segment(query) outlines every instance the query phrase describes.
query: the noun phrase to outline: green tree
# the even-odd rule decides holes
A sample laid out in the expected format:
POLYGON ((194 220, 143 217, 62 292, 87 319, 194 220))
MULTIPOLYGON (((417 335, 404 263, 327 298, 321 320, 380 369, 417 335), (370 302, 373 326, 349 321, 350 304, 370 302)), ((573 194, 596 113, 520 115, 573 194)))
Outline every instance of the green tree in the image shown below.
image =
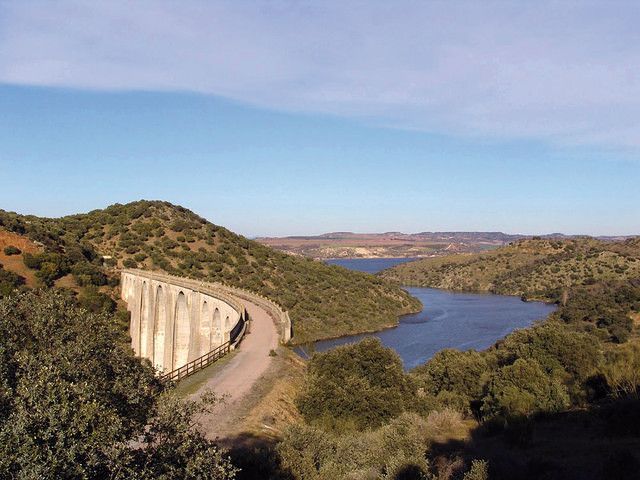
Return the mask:
POLYGON ((399 415, 414 395, 407 377, 404 373, 401 358, 391 349, 385 348, 378 339, 368 338, 354 344, 340 346, 326 352, 315 354, 309 362, 305 386, 301 395, 297 401, 298 408, 307 421, 322 424, 328 428, 351 428, 362 429, 376 427, 399 415))
POLYGON ((535 359, 518 359, 511 365, 505 366, 496 372, 487 385, 487 393, 483 400, 482 412, 487 416, 499 415, 510 416, 527 416, 539 412, 557 412, 569 406, 569 398, 566 388, 556 376, 548 375, 535 359))
POLYGON ((489 373, 488 354, 471 350, 467 351, 460 351, 453 349, 446 349, 436 353, 427 363, 412 370, 411 375, 415 380, 417 386, 427 394, 438 398, 440 404, 453 407, 466 413, 470 413, 470 403, 482 397, 483 387, 488 379, 489 373))
POLYGON ((0 478, 84 479, 121 478, 199 478, 222 479, 233 478, 234 469, 215 446, 190 429, 198 405, 167 402, 161 394, 163 387, 154 375, 151 365, 136 358, 128 345, 128 339, 116 326, 116 320, 104 313, 94 314, 75 306, 72 297, 54 289, 15 295, 0 301, 0 478), (186 443, 181 449, 174 443, 181 439, 186 443), (167 408, 173 412, 168 420, 167 408), (167 455, 168 450, 174 451, 174 456, 167 455))
POLYGON ((585 384, 590 377, 598 372, 603 360, 600 341, 593 335, 577 332, 562 324, 548 322, 542 325, 531 328, 516 331, 497 344, 495 351, 498 363, 502 366, 509 365, 518 359, 535 360, 543 369, 546 373, 562 380, 568 388, 574 403, 579 403, 584 400, 586 395, 585 384))

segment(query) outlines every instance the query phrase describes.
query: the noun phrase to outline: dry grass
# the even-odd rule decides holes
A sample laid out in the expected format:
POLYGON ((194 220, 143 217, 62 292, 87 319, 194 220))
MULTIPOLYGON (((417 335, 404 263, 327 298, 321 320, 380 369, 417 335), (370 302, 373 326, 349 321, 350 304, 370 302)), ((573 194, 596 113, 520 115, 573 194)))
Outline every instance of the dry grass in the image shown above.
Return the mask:
POLYGON ((81 289, 77 284, 72 274, 68 274, 55 281, 55 286, 59 288, 67 288, 79 292, 81 289))
POLYGON ((443 442, 451 440, 463 440, 468 438, 470 427, 469 423, 464 420, 461 413, 449 408, 446 408, 440 411, 434 411, 430 412, 426 419, 426 424, 429 434, 430 440, 434 442, 443 442))

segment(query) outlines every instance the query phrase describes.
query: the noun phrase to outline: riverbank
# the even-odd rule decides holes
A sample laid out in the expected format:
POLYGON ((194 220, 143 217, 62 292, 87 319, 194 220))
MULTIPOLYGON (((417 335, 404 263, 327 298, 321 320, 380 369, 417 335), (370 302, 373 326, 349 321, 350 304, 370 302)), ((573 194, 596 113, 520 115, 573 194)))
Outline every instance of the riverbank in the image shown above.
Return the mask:
POLYGON ((373 336, 380 339, 383 345, 394 349, 401 357, 407 370, 427 362, 438 351, 449 348, 461 350, 485 350, 515 330, 529 327, 540 321, 544 320, 555 310, 556 306, 538 302, 523 302, 517 297, 486 294, 459 293, 444 290, 417 288, 407 288, 408 293, 420 300, 424 307, 419 313, 403 316, 396 327, 373 332, 366 332, 349 336, 315 342, 311 351, 325 351, 336 346, 356 342, 366 337, 373 336))

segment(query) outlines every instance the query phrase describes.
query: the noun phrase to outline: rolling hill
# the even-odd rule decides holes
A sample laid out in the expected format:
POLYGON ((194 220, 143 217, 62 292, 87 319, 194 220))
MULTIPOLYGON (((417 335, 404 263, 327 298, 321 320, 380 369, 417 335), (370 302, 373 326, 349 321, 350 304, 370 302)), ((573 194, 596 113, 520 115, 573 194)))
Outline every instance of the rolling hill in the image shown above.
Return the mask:
POLYGON ((420 309, 419 302, 402 290, 386 280, 308 259, 286 255, 213 224, 185 208, 160 201, 139 201, 124 205, 116 204, 102 210, 59 218, 43 218, 0 211, 0 230, 26 238, 42 251, 22 254, 25 266, 32 270, 40 283, 49 286, 65 286, 73 289, 98 288, 115 296, 119 267, 134 267, 164 271, 172 274, 245 288, 267 296, 288 310, 294 323, 294 342, 301 343, 313 340, 378 329, 395 324, 399 315, 420 309))
POLYGON ((523 296, 527 298, 554 301, 560 300, 567 289, 577 285, 590 285, 603 281, 618 281, 640 277, 640 236, 620 241, 603 241, 590 238, 568 239, 553 239, 539 238, 520 240, 492 251, 473 255, 457 255, 425 259, 400 265, 380 273, 383 278, 398 282, 404 285, 433 287, 464 291, 474 291, 523 296))

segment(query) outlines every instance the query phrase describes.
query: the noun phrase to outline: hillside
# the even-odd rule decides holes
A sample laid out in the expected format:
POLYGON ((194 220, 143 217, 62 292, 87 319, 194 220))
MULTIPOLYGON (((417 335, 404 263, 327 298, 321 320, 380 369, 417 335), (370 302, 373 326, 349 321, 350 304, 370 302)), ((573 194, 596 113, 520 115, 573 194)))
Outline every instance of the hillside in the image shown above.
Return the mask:
POLYGON ((267 296, 289 310, 294 323, 294 342, 300 343, 312 340, 383 328, 396 323, 398 315, 419 309, 419 303, 402 290, 382 279, 307 259, 287 255, 235 234, 224 228, 213 224, 182 207, 159 201, 140 201, 123 205, 117 204, 102 210, 54 219, 26 216, 0 210, 0 229, 25 237, 43 249, 42 253, 26 253, 21 257, 42 284, 72 287, 99 287, 114 296, 118 268, 133 267, 155 270, 192 278, 218 282, 249 289, 267 296))
POLYGON ((564 291, 571 286, 596 284, 596 282, 640 278, 640 237, 616 242, 608 242, 587 238, 567 240, 535 239, 521 240, 492 251, 473 255, 458 255, 425 259, 400 265, 380 273, 382 277, 405 285, 430 287, 466 291, 481 291, 555 301, 561 299, 564 291))

